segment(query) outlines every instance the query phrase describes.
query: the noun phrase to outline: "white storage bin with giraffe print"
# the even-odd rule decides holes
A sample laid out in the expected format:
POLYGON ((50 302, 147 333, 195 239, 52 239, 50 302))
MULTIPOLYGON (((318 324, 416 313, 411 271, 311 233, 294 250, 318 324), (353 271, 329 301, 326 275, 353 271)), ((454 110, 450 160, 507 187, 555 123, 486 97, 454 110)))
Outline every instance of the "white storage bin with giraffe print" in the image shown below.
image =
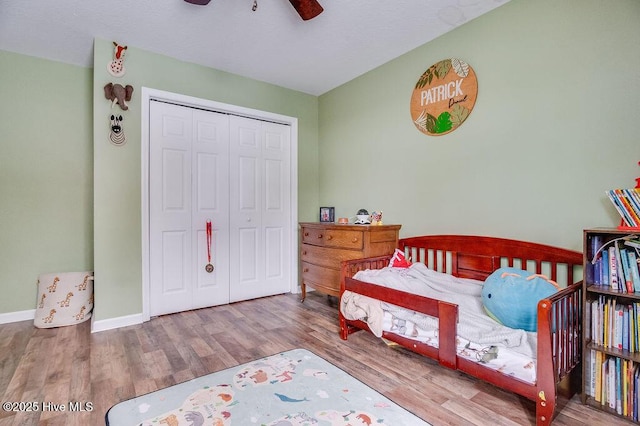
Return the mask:
POLYGON ((59 273, 41 274, 38 279, 38 289, 34 325, 39 328, 48 328, 78 324, 87 320, 91 317, 93 306, 93 272, 68 272, 66 273, 59 273))

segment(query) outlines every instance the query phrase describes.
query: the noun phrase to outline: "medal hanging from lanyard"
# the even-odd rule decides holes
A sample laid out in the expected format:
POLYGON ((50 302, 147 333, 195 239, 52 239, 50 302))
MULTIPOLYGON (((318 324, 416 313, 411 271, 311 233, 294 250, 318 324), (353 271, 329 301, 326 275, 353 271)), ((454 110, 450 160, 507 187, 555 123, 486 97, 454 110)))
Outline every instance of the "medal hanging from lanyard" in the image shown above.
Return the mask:
POLYGON ((212 233, 212 224, 210 220, 206 220, 206 231, 207 249, 208 263, 205 267, 205 270, 209 273, 213 272, 214 268, 214 267, 211 262, 211 255, 212 233))

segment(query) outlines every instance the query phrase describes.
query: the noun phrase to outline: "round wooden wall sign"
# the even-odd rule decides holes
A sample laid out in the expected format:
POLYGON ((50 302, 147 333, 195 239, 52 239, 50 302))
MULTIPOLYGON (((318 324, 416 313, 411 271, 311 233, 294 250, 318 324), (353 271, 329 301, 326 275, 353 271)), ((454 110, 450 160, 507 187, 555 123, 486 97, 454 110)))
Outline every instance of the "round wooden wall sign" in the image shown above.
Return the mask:
POLYGON ((475 104, 477 93, 477 79, 473 68, 460 59, 453 58, 443 60, 429 67, 420 77, 412 94, 410 108, 413 122, 420 131, 428 135, 435 136, 447 134, 460 126, 470 114, 475 104))

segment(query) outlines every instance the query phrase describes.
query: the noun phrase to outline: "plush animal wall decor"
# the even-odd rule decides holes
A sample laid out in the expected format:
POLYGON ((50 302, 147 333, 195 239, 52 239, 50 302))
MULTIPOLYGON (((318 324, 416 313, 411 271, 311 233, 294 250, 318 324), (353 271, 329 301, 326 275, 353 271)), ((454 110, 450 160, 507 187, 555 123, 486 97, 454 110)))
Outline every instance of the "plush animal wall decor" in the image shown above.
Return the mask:
POLYGON ((123 119, 122 115, 113 115, 113 113, 110 117, 111 126, 110 124, 110 134, 109 136, 110 140, 114 145, 119 146, 126 144, 126 137, 122 128, 121 123, 123 119))
POLYGON ((117 77, 121 77, 125 74, 126 70, 124 66, 124 60, 125 52, 128 46, 123 46, 118 44, 117 42, 113 42, 114 48, 114 56, 112 61, 107 64, 107 70, 112 76, 117 77))
POLYGON ((112 109, 116 104, 120 105, 121 110, 128 110, 128 105, 125 103, 131 100, 134 89, 131 85, 123 86, 119 84, 108 83, 104 88, 105 97, 112 101, 112 109))

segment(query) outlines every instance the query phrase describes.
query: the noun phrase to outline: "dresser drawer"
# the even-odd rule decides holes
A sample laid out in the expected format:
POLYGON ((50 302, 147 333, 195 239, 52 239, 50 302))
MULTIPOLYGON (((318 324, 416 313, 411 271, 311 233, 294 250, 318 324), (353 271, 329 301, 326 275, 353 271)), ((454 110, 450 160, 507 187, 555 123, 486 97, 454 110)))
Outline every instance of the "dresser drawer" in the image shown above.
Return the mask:
POLYGON ((372 243, 381 242, 393 242, 394 248, 397 241, 398 232, 394 230, 382 230, 384 231, 371 232, 370 236, 370 240, 372 243))
POLYGON ((314 245, 319 246, 323 246, 324 242, 323 238, 326 230, 324 229, 308 228, 302 228, 302 242, 306 244, 314 245))
POLYGON ((315 246, 307 244, 302 244, 300 252, 300 257, 302 261, 334 269, 340 269, 340 264, 342 261, 361 258, 363 257, 362 251, 358 250, 339 250, 332 248, 315 246))
POLYGON ((324 247, 330 247, 357 250, 362 250, 364 246, 363 243, 363 231, 343 230, 326 230, 324 238, 324 247))
POLYGON ((302 262, 302 280, 303 282, 312 286, 315 284, 319 286, 336 290, 339 290, 340 280, 340 270, 331 269, 305 262, 302 262))
POLYGON ((357 250, 362 250, 364 246, 363 241, 364 236, 362 231, 351 230, 306 228, 302 228, 302 242, 311 245, 338 248, 352 249, 357 250))

